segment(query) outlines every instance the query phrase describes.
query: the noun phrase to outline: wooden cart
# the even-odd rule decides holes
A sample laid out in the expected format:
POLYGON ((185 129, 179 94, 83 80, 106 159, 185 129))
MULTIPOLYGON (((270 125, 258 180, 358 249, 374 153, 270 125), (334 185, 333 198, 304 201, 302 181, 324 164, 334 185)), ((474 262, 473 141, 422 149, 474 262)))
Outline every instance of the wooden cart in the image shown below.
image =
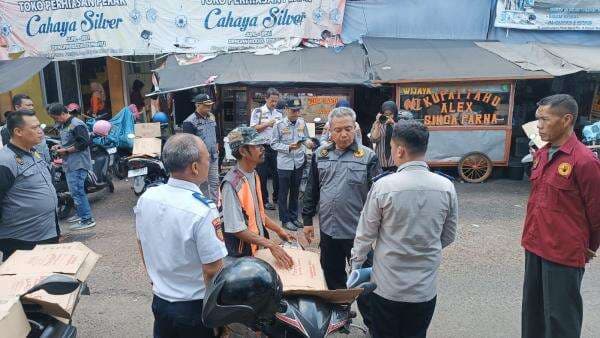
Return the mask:
POLYGON ((457 167, 459 176, 466 182, 475 183, 483 182, 491 176, 494 167, 508 166, 511 143, 515 85, 515 81, 480 81, 476 82, 410 83, 396 84, 396 101, 400 109, 412 111, 415 118, 427 125, 430 132, 430 138, 427 159, 428 164, 432 167, 457 167))

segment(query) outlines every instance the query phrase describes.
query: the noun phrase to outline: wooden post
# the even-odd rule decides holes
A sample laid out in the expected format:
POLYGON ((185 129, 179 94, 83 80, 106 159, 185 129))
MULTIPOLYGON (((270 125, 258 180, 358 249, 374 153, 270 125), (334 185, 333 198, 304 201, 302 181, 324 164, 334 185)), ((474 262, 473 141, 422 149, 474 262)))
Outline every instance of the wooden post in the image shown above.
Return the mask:
POLYGON ((121 61, 106 56, 107 74, 109 85, 111 104, 111 114, 113 115, 120 111, 125 105, 125 100, 124 93, 126 92, 123 87, 123 74, 121 65, 121 61))

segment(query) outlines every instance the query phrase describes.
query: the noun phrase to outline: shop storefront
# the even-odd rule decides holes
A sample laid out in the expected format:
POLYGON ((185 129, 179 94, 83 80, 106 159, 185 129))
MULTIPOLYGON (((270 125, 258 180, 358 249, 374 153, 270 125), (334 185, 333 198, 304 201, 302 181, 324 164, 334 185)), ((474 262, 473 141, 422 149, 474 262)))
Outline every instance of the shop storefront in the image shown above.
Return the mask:
POLYGON ((174 93, 176 122, 179 123, 195 110, 190 101, 195 94, 205 92, 216 98, 217 103, 215 108, 222 136, 240 124, 248 124, 252 110, 264 104, 264 93, 270 86, 278 89, 283 96, 293 95, 299 97, 303 103, 303 118, 311 123, 318 117, 325 123, 327 115, 340 99, 348 100, 352 104, 356 104, 355 95, 357 89, 368 84, 369 79, 366 69, 366 62, 364 50, 360 45, 351 44, 336 52, 332 49, 320 48, 309 48, 298 51, 282 53, 278 55, 226 54, 197 64, 179 63, 176 57, 170 57, 165 68, 157 71, 160 93, 174 93))
POLYGON ((65 61, 57 61, 48 63, 40 72, 29 79, 22 85, 2 94, 1 106, 2 110, 11 110, 10 99, 15 95, 21 93, 26 94, 32 98, 37 115, 43 123, 52 123, 44 108, 49 104, 55 102, 61 102, 66 105, 70 103, 77 103, 81 108, 81 112, 87 115, 92 114, 97 115, 104 114, 109 117, 118 111, 129 101, 125 93, 124 67, 122 62, 113 58, 106 57, 99 58, 65 61))

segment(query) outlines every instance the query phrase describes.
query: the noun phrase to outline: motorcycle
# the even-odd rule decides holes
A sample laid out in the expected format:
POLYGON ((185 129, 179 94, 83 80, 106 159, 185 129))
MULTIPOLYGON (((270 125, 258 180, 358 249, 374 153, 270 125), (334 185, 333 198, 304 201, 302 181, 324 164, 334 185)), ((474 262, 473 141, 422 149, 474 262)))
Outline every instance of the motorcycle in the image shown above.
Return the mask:
MULTIPOLYGON (((42 337, 47 338, 75 338, 77 335, 77 329, 73 325, 70 318, 66 323, 42 311, 41 307, 37 304, 32 304, 25 301, 22 305, 31 328, 31 330, 27 337, 32 338, 42 337)), ((42 290, 52 295, 63 295, 71 293, 79 289, 76 305, 81 295, 89 295, 89 290, 86 284, 78 281, 68 276, 55 274, 47 277, 39 283, 30 289, 20 297, 22 301, 24 296, 42 290)))
MULTIPOLYGON (((163 163, 159 156, 154 157, 144 155, 142 156, 137 156, 129 157, 127 164, 128 172, 127 177, 132 179, 132 187, 135 195, 139 196, 145 192, 147 188, 167 183, 169 176, 163 163)), ((160 127, 161 129, 161 150, 169 136, 168 129, 168 124, 162 123, 160 127)), ((128 138, 133 139, 135 138, 135 134, 129 134, 128 138)))
POLYGON ((582 129, 583 139, 583 143, 594 153, 597 158, 600 156, 600 121, 592 124, 587 125, 582 129))
POLYGON ((145 192, 147 188, 167 183, 169 176, 162 162, 159 158, 141 157, 135 157, 128 160, 128 178, 132 178, 132 187, 135 195, 139 196, 145 192))
MULTIPOLYGON (((324 338, 336 333, 342 333, 349 334, 353 319, 357 316, 351 309, 354 300, 343 303, 334 303, 322 297, 309 295, 283 294, 278 306, 260 318, 252 318, 244 308, 253 309, 245 304, 233 304, 223 305, 224 308, 236 308, 236 318, 228 320, 227 329, 230 337, 246 337, 252 335, 252 331, 258 331, 269 337, 312 338, 324 338)), ((208 288, 205 304, 205 309, 203 313, 203 320, 208 327, 215 327, 222 323, 224 319, 223 314, 215 312, 214 304, 219 304, 219 291, 214 292, 222 287, 222 283, 218 282, 208 288)), ((360 279, 349 287, 362 289, 361 295, 367 295, 376 289, 376 284, 369 282, 371 273, 363 273, 360 279)), ((224 265, 234 264, 235 258, 227 258, 224 265)))
MULTIPOLYGON (((92 171, 89 171, 85 182, 85 189, 86 193, 94 193, 106 189, 112 194, 114 191, 114 185, 112 181, 112 175, 109 169, 110 165, 110 155, 107 150, 100 146, 96 145, 90 145, 90 151, 92 162, 92 171)), ((66 177, 66 173, 63 167, 63 160, 54 152, 52 152, 52 163, 50 171, 55 189, 57 191, 58 203, 58 208, 57 212, 60 220, 68 217, 74 207, 74 202, 68 188, 66 177)), ((60 139, 47 137, 46 141, 49 148, 60 143, 60 139)))

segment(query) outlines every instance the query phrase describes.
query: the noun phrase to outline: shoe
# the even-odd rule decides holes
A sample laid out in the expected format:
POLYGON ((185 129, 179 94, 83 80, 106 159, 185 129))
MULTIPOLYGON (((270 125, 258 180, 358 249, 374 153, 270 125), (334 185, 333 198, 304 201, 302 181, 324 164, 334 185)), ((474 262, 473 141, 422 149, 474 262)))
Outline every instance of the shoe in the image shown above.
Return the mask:
POLYGON ((292 223, 298 228, 302 228, 304 227, 302 222, 300 220, 296 219, 292 220, 291 223, 292 223))
POLYGON ((276 209, 275 205, 274 205, 270 203, 266 203, 264 206, 265 209, 270 210, 276 210, 276 209))
POLYGON ((90 220, 81 221, 73 225, 68 229, 72 231, 82 230, 94 227, 96 224, 95 220, 93 219, 88 219, 90 220))
POLYGON ((284 222, 282 225, 284 229, 291 231, 296 231, 299 229, 291 222, 284 222))
POLYGON ((75 223, 80 221, 82 219, 78 216, 76 215, 71 217, 66 220, 67 223, 75 223))

